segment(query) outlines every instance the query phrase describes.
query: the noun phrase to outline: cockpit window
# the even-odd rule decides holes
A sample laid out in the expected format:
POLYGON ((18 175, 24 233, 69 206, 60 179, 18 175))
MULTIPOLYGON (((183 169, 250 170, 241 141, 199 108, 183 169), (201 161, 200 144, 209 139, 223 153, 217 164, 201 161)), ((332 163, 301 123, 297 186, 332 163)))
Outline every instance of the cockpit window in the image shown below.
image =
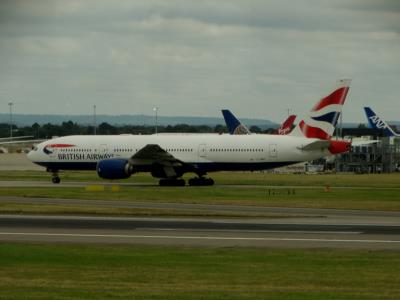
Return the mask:
POLYGON ((38 147, 36 146, 32 146, 32 151, 37 151, 38 149, 38 147))

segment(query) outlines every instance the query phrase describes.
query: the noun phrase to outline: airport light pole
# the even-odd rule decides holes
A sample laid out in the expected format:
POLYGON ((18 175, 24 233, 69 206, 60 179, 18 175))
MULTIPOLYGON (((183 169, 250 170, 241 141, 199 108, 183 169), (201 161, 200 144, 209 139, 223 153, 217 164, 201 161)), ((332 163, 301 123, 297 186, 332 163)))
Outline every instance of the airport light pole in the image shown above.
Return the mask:
POLYGON ((94 135, 98 134, 97 133, 97 127, 96 112, 96 105, 93 105, 93 119, 94 135))
POLYGON ((155 134, 159 133, 158 132, 158 107, 154 107, 153 110, 155 113, 155 134))
POLYGON ((291 108, 288 108, 286 109, 287 111, 288 118, 290 116, 291 108))
POLYGON ((14 138, 13 137, 13 127, 12 112, 12 106, 14 105, 13 102, 9 102, 8 105, 9 105, 10 117, 10 139, 14 138))

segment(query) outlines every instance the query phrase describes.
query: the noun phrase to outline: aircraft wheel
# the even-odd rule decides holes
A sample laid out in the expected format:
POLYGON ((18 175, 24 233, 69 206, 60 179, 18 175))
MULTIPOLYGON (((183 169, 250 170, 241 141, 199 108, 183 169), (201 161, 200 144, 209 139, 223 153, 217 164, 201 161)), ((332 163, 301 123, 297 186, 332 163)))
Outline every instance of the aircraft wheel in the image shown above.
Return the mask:
POLYGON ((52 177, 52 183, 57 184, 59 184, 61 180, 60 177, 56 176, 57 177, 52 177))
POLYGON ((196 186, 197 180, 196 179, 198 178, 190 178, 188 182, 189 186, 196 186))
POLYGON ((159 181, 159 185, 162 186, 185 186, 186 183, 184 179, 160 179, 159 181))
POLYGON ((210 186, 214 185, 214 180, 211 178, 195 177, 197 178, 191 178, 188 183, 189 183, 190 186, 210 186))
POLYGON ((185 186, 186 184, 185 180, 183 179, 178 179, 177 181, 176 179, 177 186, 185 186))
POLYGON ((205 179, 207 187, 208 186, 213 186, 214 184, 214 180, 211 178, 206 178, 208 179, 205 179))

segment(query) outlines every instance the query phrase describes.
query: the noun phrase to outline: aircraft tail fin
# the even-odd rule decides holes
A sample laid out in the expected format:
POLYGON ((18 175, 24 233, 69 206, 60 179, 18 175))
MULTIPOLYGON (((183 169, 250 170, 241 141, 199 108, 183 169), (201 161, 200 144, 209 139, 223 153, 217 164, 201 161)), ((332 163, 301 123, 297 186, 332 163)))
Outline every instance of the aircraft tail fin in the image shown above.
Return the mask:
POLYGON ((395 133, 391 127, 383 120, 378 116, 376 114, 370 107, 364 107, 364 108, 368 121, 370 128, 381 129, 383 130, 385 135, 389 137, 394 136, 400 136, 399 134, 395 133))
POLYGON ((222 111, 229 133, 235 135, 242 135, 249 134, 251 133, 247 127, 243 124, 232 114, 230 110, 223 109, 222 111))
POLYGON ((301 120, 289 135, 311 138, 316 138, 326 140, 331 138, 333 134, 348 92, 351 81, 350 79, 342 79, 337 81, 335 88, 326 96, 321 99, 311 110, 308 115, 301 120))
POLYGON ((277 132, 278 132, 278 135, 285 135, 289 134, 292 129, 293 124, 296 118, 296 115, 290 115, 281 125, 277 132))

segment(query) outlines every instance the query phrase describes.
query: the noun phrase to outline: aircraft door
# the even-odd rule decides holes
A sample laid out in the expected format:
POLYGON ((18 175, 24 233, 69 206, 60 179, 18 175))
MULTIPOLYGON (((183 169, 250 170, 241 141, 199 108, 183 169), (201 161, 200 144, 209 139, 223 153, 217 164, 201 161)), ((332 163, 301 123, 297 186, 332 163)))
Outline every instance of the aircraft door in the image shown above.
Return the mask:
POLYGON ((205 144, 200 144, 198 148, 198 156, 202 158, 206 158, 207 156, 207 145, 205 144))
POLYGON ((99 154, 104 154, 108 153, 108 145, 106 144, 102 144, 100 145, 99 154))
POLYGON ((269 158, 276 158, 278 155, 277 144, 269 144, 269 158))

